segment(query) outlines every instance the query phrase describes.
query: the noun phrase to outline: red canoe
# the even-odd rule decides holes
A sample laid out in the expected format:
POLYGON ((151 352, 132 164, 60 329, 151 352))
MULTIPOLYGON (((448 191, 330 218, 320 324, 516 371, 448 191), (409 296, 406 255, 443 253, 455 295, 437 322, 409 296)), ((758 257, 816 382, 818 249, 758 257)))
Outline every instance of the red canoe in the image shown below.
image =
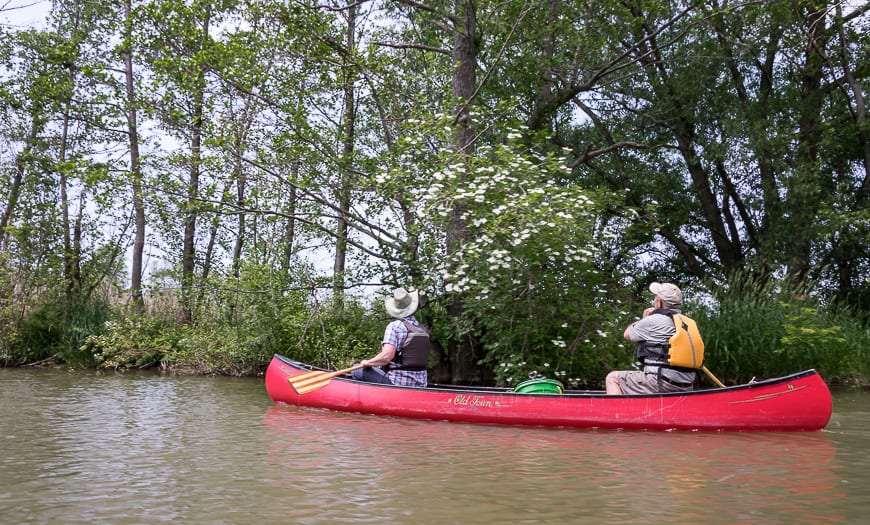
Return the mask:
POLYGON ((324 387, 299 396, 287 380, 293 375, 318 369, 275 354, 267 370, 264 384, 273 402, 307 407, 376 415, 473 423, 585 428, 655 430, 789 431, 818 431, 826 426, 832 413, 832 398, 829 390, 815 369, 743 385, 681 393, 609 396, 600 391, 566 391, 561 394, 541 393, 518 393, 506 388, 470 387, 437 385, 421 388, 373 384, 353 380, 346 376, 335 377, 324 387))

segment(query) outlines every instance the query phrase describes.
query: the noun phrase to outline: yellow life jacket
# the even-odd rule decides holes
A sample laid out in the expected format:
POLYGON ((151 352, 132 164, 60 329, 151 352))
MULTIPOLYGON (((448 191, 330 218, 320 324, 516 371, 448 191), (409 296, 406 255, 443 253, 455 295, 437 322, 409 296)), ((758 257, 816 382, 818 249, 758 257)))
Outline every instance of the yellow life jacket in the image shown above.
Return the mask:
POLYGON ((696 369, 700 369, 703 365, 704 353, 704 344, 696 324, 694 320, 678 313, 675 313, 671 316, 674 322, 676 330, 675 334, 669 339, 668 362, 670 366, 696 369))

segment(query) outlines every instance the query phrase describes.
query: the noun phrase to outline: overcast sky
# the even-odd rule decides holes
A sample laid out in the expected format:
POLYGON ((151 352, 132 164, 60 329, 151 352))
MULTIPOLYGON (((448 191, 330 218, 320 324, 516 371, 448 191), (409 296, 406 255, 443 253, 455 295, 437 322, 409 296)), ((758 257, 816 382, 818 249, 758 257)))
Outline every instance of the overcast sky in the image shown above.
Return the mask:
POLYGON ((51 0, 0 0, 0 24, 7 26, 12 26, 17 28, 21 28, 38 26, 42 24, 51 6, 51 0))

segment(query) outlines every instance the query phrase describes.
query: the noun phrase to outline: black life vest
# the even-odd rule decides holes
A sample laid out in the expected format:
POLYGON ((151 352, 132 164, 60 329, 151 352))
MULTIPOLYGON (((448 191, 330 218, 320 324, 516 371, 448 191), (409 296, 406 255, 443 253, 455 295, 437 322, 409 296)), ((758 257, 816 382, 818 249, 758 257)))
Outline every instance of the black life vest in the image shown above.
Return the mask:
POLYGON ((389 363, 389 370, 395 370, 422 371, 427 369, 429 358, 429 334, 423 326, 416 326, 412 323, 405 320, 400 320, 409 330, 402 348, 398 348, 393 360, 389 363))
POLYGON ((653 343, 644 341, 638 342, 637 355, 643 364, 665 366, 677 369, 686 369, 693 370, 702 368, 704 355, 704 344, 694 320, 682 314, 678 310, 668 309, 657 309, 651 312, 669 316, 675 324, 675 333, 669 339, 668 343, 653 343))

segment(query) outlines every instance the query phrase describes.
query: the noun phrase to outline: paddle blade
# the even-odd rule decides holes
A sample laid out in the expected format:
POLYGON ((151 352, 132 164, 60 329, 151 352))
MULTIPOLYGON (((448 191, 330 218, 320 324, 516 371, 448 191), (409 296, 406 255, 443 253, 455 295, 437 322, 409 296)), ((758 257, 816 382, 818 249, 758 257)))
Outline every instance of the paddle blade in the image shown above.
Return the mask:
POLYGON ((332 376, 327 376, 322 378, 314 378, 314 380, 298 385, 291 384, 298 395, 303 395, 320 389, 328 385, 332 379, 332 376))
POLYGON ((305 372, 294 375, 288 377, 288 381, 291 385, 299 382, 303 380, 323 374, 328 372, 320 370, 312 370, 314 371, 305 372))
POLYGON ((322 371, 316 371, 296 375, 288 377, 288 382, 295 391, 300 395, 326 386, 332 378, 334 373, 322 371), (308 388, 313 385, 317 385, 317 388, 308 388))

